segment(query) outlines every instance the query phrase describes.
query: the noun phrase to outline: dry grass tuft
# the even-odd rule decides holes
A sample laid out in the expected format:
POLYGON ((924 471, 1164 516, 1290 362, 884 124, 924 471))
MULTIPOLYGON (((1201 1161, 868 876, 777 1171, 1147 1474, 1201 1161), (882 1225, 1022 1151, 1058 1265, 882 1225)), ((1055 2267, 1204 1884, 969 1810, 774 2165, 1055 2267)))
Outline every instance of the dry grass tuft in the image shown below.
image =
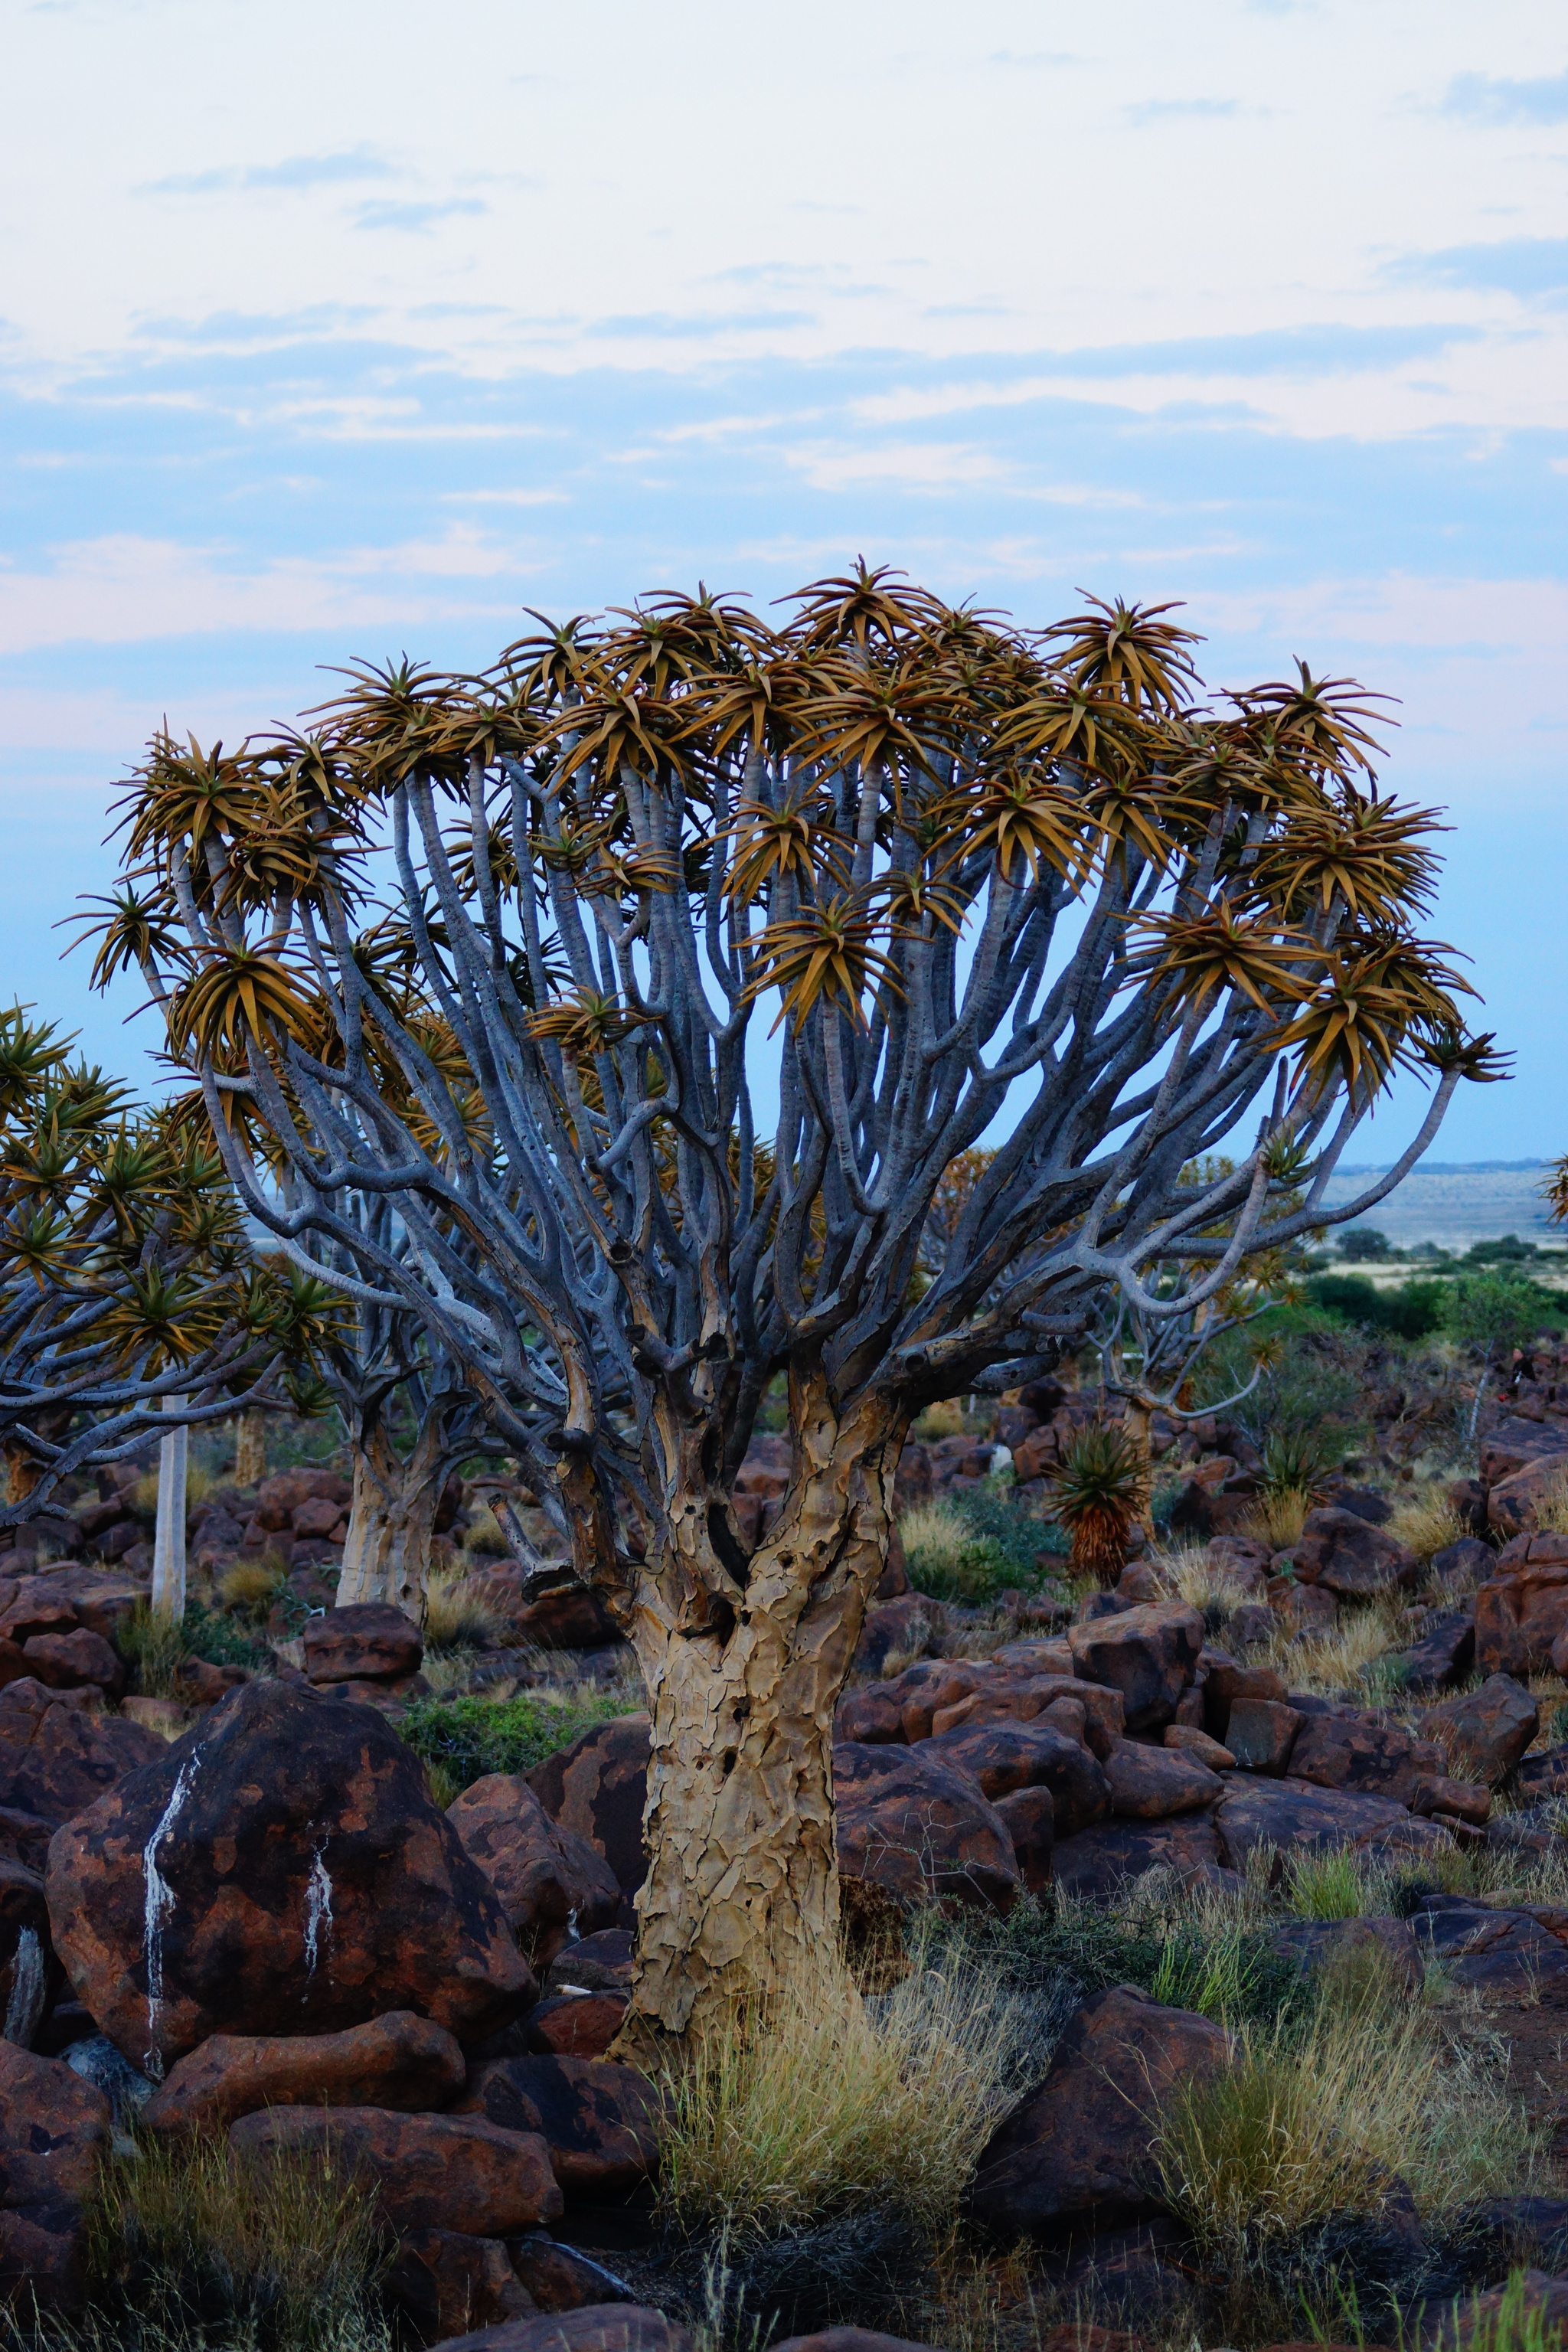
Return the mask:
POLYGON ((1379 2212, 1395 2179, 1405 2181, 1426 2221, 1441 2225, 1474 2197, 1511 2189, 1544 2168, 1546 2136, 1507 2095, 1489 2054, 1447 2043, 1420 2008, 1365 1996, 1344 2006, 1322 2006, 1303 2037, 1284 2030, 1241 2036, 1237 2063, 1216 2082, 1192 2087, 1174 2105, 1157 2150, 1168 2197, 1200 2241, 1216 2257, 1238 2271, 1271 2241, 1283 2242, 1335 2214, 1379 2212))
POLYGON ((1026 2013, 1014 1996, 971 1972, 916 1967, 886 1994, 864 2000, 837 1950, 818 1956, 808 1975, 764 2009, 747 2010, 703 2037, 668 2082, 670 2107, 660 2167, 666 2211, 682 2230, 768 2233, 873 2207, 895 2207, 921 2230, 947 2224, 1016 2079, 1026 2039, 1026 2013))
POLYGON ((231 1612, 257 1618, 265 1615, 286 1581, 286 1571, 275 1562, 254 1559, 237 1559, 216 1584, 216 1595, 223 1607, 231 1612))
POLYGON ((926 1442, 964 1433, 968 1421, 960 1401, 954 1399, 942 1401, 927 1406, 914 1423, 911 1433, 917 1439, 926 1442))
POLYGON ((1252 1597, 1231 1567, 1210 1559, 1202 1548, 1159 1549, 1150 1555, 1150 1564, 1173 1595, 1200 1612, 1233 1612, 1252 1597))
POLYGON ((149 2138, 133 2160, 106 2167, 89 2225, 89 2266, 99 2295, 121 2292, 142 2320, 166 2331, 171 2343, 205 2341, 199 2323, 223 2317, 226 2342, 250 2346, 259 2326, 279 2352, 381 2352, 388 2338, 374 2307, 374 2288, 388 2252, 375 2210, 374 2185, 309 2156, 277 2155, 262 2165, 245 2162, 219 2140, 180 2146, 149 2138))
POLYGON ((1537 1531, 1568 1534, 1568 1474, 1563 1474, 1549 1484, 1537 1501, 1534 1511, 1537 1531))
POLYGON ((497 1645, 501 1638, 501 1622, 497 1613, 469 1592, 463 1591, 464 1575, 448 1572, 431 1575, 426 1589, 424 1635, 427 1652, 448 1653, 462 1649, 475 1650, 497 1645))
POLYGON ((1386 1527, 1386 1532, 1414 1554, 1424 1564, 1437 1552, 1462 1539, 1468 1530, 1440 1486, 1433 1484, 1423 1490, 1412 1491, 1400 1498, 1386 1527))
POLYGON ((921 1575, 935 1575, 949 1579, 957 1574, 964 1549, 973 1541, 968 1528, 954 1504, 939 1500, 915 1507, 904 1514, 899 1523, 910 1580, 918 1585, 921 1575))
POLYGON ((1406 1646, 1409 1639, 1399 1595, 1390 1593, 1353 1608, 1342 1606, 1340 1620, 1331 1630, 1292 1634, 1282 1628, 1268 1646, 1264 1662, 1282 1675, 1290 1688, 1332 1697, 1363 1685, 1367 1669, 1388 1652, 1406 1646))
POLYGON ((486 1559, 510 1557, 511 1546, 489 1504, 480 1504, 473 1509, 468 1528, 463 1538, 463 1551, 472 1558, 486 1559))
POLYGON ((1313 1497, 1302 1487, 1286 1486, 1266 1490, 1242 1521, 1239 1532, 1251 1539, 1268 1544, 1276 1551, 1286 1549, 1300 1540, 1306 1517, 1313 1507, 1313 1497))

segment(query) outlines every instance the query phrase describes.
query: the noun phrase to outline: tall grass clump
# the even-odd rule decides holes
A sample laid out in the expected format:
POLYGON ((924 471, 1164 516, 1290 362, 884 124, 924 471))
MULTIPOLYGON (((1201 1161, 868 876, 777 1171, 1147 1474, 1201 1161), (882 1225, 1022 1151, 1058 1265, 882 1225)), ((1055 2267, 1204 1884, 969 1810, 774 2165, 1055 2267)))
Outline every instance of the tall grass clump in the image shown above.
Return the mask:
POLYGON ((391 2251, 376 2215, 374 2184, 315 2156, 277 2151, 263 2163, 247 2162, 220 2140, 181 2144, 148 2138, 132 2159, 106 2167, 89 2222, 89 2258, 91 2305, 109 2322, 120 2312, 134 2316, 135 2340, 148 2348, 222 2342, 235 2352, 390 2352, 377 2296, 378 2282, 391 2251))
POLYGON ((705 2035, 664 2078, 669 2110, 661 2152, 661 2194, 667 2219, 686 2236, 724 2231, 731 2245, 803 2230, 854 2212, 893 2210, 915 2231, 931 2233, 952 2221, 962 2192, 1008 2097, 1016 2095, 1028 2044, 1026 2012, 1009 1990, 960 1968, 914 1967, 886 1994, 863 1997, 840 1953, 820 1953, 806 1976, 766 2003, 750 2005, 705 2035))
POLYGON ((1469 1531, 1440 1486, 1434 1486, 1399 1498, 1387 1526, 1387 1533, 1424 1564, 1436 1554, 1462 1539, 1469 1531))
POLYGON ((497 1612, 480 1601, 471 1590, 464 1591, 468 1577, 460 1573, 439 1572, 429 1577, 426 1589, 424 1635, 426 1651, 439 1655, 460 1650, 477 1650, 496 1644, 502 1630, 497 1612))
POLYGON ((1335 2217, 1377 2217, 1403 2180, 1429 2228, 1443 2229, 1471 2199, 1529 2188, 1544 2162, 1545 2127, 1531 2124, 1481 2054, 1446 2045, 1423 2011, 1364 1992, 1360 1999, 1319 2006, 1305 2033, 1244 2032, 1234 2067, 1210 2082, 1190 2085, 1173 2103, 1155 2151, 1167 2199, 1209 2254, 1235 2273, 1335 2217))

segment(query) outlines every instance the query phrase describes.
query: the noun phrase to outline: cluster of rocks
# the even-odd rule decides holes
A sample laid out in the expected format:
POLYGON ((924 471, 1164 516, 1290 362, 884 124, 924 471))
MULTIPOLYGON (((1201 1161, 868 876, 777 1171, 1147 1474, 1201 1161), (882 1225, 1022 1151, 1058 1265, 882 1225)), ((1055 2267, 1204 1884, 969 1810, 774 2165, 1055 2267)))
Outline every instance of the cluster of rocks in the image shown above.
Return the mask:
MULTIPOLYGON (((382 2218, 399 2242, 392 2291, 427 2341, 476 2326, 634 2302, 631 2291, 554 2229, 566 2215, 647 2198, 658 2155, 658 2100, 645 2076, 604 2056, 624 2014, 632 1958, 620 1885, 602 1853, 552 1816, 528 1780, 491 1775, 444 1813, 430 1801, 418 1760, 377 1711, 345 1696, 354 1680, 256 1680, 235 1689, 170 1745, 132 1722, 92 1717, 28 1678, 0 1692, 0 1753, 9 1775, 0 1832, 14 1858, 0 1863, 0 1997, 9 2004, 0 2053, 0 2285, 69 2309, 83 2294, 83 2214, 95 2170, 130 2107, 154 2135, 220 2134, 258 2165, 279 2150, 333 2147, 372 2182, 382 2218)), ((360 1628, 363 1664, 382 1639, 374 1625, 360 1628)))

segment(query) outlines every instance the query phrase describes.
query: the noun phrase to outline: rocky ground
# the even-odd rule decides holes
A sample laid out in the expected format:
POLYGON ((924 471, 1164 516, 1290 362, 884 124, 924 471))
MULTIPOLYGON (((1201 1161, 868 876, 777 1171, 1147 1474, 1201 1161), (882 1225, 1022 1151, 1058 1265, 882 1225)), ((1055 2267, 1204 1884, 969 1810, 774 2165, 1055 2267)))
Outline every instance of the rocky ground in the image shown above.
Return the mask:
MULTIPOLYGON (((287 2296, 157 2235, 146 2185, 218 2158, 245 2183, 338 2171, 370 2183, 356 2342, 467 2345, 504 2352, 808 2340, 826 2352, 874 2352, 895 2338, 943 2347, 1191 2345, 1487 2336, 1568 2321, 1568 1364, 1547 1349, 1485 1419, 1476 1458, 1432 1475, 1431 1437, 1454 1399, 1401 1360, 1370 1363, 1368 1444, 1310 1508, 1282 1509, 1239 1426, 1155 1427, 1163 1502, 1112 1591, 1078 1590, 1039 1507, 1050 1461, 1101 1401, 1043 1382, 976 1427, 910 1444, 899 1479, 902 1515, 997 1495, 1040 1545, 1032 1573, 973 1601, 921 1592, 897 1544, 835 1726, 839 1846, 853 1967, 870 2006, 943 1985, 1004 2002, 1010 2049, 945 2222, 871 2182, 733 2237, 695 2221, 670 2182, 674 2091, 606 2058, 626 2001, 648 1741, 624 1653, 593 1596, 470 1545, 483 1515, 457 1481, 447 1491, 429 1648, 395 1611, 328 1610, 348 1488, 321 1468, 207 1492, 190 1526, 197 1590, 184 1651, 148 1639, 145 1489, 130 1478, 77 1505, 78 1528, 0 1564, 0 2284, 97 2343, 274 2343, 288 2352, 287 2296), (1257 2156, 1297 2135, 1309 2195, 1257 2156), (1249 2140, 1237 2118, 1250 2096, 1274 2102, 1249 2140)), ((753 1541, 777 1513, 783 1441, 762 1438, 746 1463, 738 1507, 753 1541)))

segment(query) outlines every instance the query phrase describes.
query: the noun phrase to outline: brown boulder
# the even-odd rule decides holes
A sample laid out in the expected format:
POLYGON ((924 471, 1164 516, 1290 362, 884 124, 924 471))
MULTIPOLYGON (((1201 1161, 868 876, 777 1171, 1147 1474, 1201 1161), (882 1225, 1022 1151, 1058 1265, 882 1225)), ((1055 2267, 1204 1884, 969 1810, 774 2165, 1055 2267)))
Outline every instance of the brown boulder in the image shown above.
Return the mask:
POLYGON ((1411 1850, 1447 1845, 1446 1834, 1430 1823, 1414 1821, 1404 1806, 1384 1797, 1326 1790, 1289 1777, 1279 1780, 1237 1775, 1214 1815, 1224 1861, 1227 1867, 1241 1872, 1254 1848, 1271 1848, 1279 1853, 1320 1852, 1342 1844, 1380 1850, 1394 1833, 1406 1840, 1411 1850))
POLYGON ((447 2110, 454 2115, 479 2115, 510 2131, 540 2135, 546 2141, 554 2175, 564 2192, 598 2202, 616 2201, 650 2177, 658 2163, 659 2103, 652 2084, 633 2067, 602 2061, 540 2055, 487 2061, 474 2072, 463 2094, 447 2110))
POLYGON ((558 2242, 543 2233, 531 2233, 511 2242, 509 2249, 514 2273, 539 2312, 549 2313, 574 2311, 584 2306, 615 2303, 636 2304, 636 2294, 615 2273, 579 2249, 558 2242))
POLYGON ((90 1716, 30 1675, 0 1689, 0 1805, 60 1823, 81 1812, 129 1773, 166 1753, 164 1742, 154 1734, 121 1717, 90 1716))
POLYGON ((84 2288, 85 2204, 91 2196, 110 2132, 110 2107, 103 2094, 59 2063, 0 2041, 0 2300, 35 2297, 45 2308, 71 2309, 80 2304, 84 2288))
POLYGON ((1325 1788, 1384 1795, 1408 1808, 1422 1776, 1445 1769, 1445 1752, 1433 1742, 1417 1742, 1394 1726, 1327 1714, 1308 1717, 1289 1749, 1290 1777, 1325 1788))
POLYGON ((929 1753, 930 1742, 913 1749, 843 1742, 833 1749, 838 1868, 847 1876, 873 1882, 897 1896, 952 1899, 1007 1911, 1018 1894, 1020 1877, 1005 1827, 971 1776, 929 1753))
POLYGON ((1285 1684, 1274 1670, 1257 1665, 1243 1665, 1223 1652, 1206 1648, 1200 1662, 1203 1673, 1204 1729, 1228 1745, 1227 1733, 1231 1707, 1239 1699, 1260 1699, 1278 1703, 1286 1699, 1285 1684))
POLYGON ((71 1632, 33 1635, 22 1645, 26 1670, 49 1687, 73 1687, 91 1684, 113 1696, 123 1687, 126 1674, 123 1663, 108 1640, 79 1624, 71 1632))
POLYGON ((500 2240, 438 2229, 426 2228, 404 2232, 383 2284, 387 2298, 409 2319, 424 2342, 437 2344, 467 2330, 531 2313, 532 2299, 518 2281, 507 2247, 500 2240))
POLYGON ((1226 2031, 1195 2013, 1163 2007, 1131 1987, 1109 1987, 1085 2002, 1063 2032, 1042 2085, 1004 2121, 980 2157, 969 2199, 979 2221, 1008 2235, 1052 2236, 1069 2218, 1091 2216, 1100 2228, 1159 2210, 1162 2202, 1151 2146, 1169 2103, 1176 2093, 1217 2076, 1232 2061, 1234 2044, 1226 2031))
POLYGON ((1169 1870, 1183 1877, 1204 1875, 1221 1867, 1221 1850, 1212 1811, 1204 1810, 1150 1823, 1110 1822, 1084 1831, 1054 1849, 1052 1879, 1063 1893, 1085 1900, 1113 1903, 1130 1885, 1152 1870, 1169 1870))
POLYGON ((1066 1837, 1108 1815, 1111 1806, 1105 1769, 1079 1741, 1040 1721, 965 1727, 919 1743, 910 1753, 922 1758, 932 1758, 971 1776, 993 1802, 1021 1789, 1041 1787, 1051 1791, 1059 1834, 1066 1837))
POLYGON ((636 1712, 598 1725, 528 1772, 528 1783, 551 1818, 594 1847, 608 1864, 625 1896, 634 1895, 646 1875, 647 1861, 642 1829, 650 1747, 648 1716, 636 1712))
POLYGON ((1177 1723, 1166 1726, 1163 1735, 1163 1744, 1167 1748, 1183 1753, 1215 1772, 1236 1768, 1237 1759, 1226 1746, 1198 1727, 1177 1723))
POLYGON ((1568 1948, 1542 1925, 1524 1911, 1489 1907, 1470 1898, 1436 1895, 1423 1898, 1410 1922, 1424 1955, 1439 1961, 1452 1983, 1495 1998, 1522 1999, 1552 2006, 1568 2006, 1568 1948))
POLYGON ((1179 1601, 1135 1606, 1116 1615, 1070 1628, 1068 1636, 1078 1675, 1087 1681, 1112 1688, 1123 1696, 1125 1728, 1131 1732, 1154 1727, 1173 1719, 1184 1689, 1192 1682, 1204 1642, 1204 1622, 1196 1611, 1179 1601))
POLYGON ((467 2073, 460 2045, 443 2028, 409 2011, 394 2011, 338 2033, 311 2036, 247 2037, 228 2034, 211 2035, 178 2062, 142 2112, 144 2127, 174 2137, 221 2132, 240 2116, 268 2106, 369 2106, 411 2112, 440 2106, 463 2087, 467 2073))
POLYGON ((619 1916, 623 1894, 613 1871, 597 1848, 551 1819, 523 1775, 492 1774, 469 1786, 447 1813, 466 1850, 494 1884, 518 1942, 537 1967, 548 1962, 572 1937, 611 1927, 619 1916))
POLYGON ((544 1976, 543 1987, 546 1991, 630 1990, 636 1966, 636 1942, 630 1929, 611 1927, 571 1942, 555 1956, 544 1976))
POLYGON ((1301 1537, 1290 1549, 1296 1574, 1301 1583, 1321 1585, 1337 1594, 1362 1597, 1415 1582, 1415 1558, 1406 1549, 1355 1512, 1330 1506, 1307 1514, 1301 1537))
POLYGON ((952 1701, 931 1710, 929 1730, 931 1737, 949 1730, 992 1723, 1048 1721, 1087 1744, 1102 1761, 1125 1734, 1125 1710, 1121 1692, 1079 1679, 1069 1674, 1001 1671, 995 1660, 989 1679, 952 1701))
POLYGON ((889 1662, 911 1656, 918 1657, 928 1651, 947 1622, 946 1611, 941 1602, 918 1592, 910 1592, 868 1610, 854 1655, 853 1671, 865 1675, 882 1676, 889 1662))
POLYGON ((1536 1528, 1539 1508, 1547 1499, 1556 1500, 1568 1486, 1568 1452, 1559 1446, 1558 1450, 1541 1455, 1489 1485, 1488 1496, 1488 1524, 1495 1535, 1505 1538, 1536 1528))
POLYGON ((1458 1777, 1478 1780, 1495 1789, 1509 1775, 1535 1738, 1540 1723, 1536 1701, 1523 1685, 1504 1674, 1492 1674, 1477 1690, 1457 1695, 1425 1711, 1423 1728, 1444 1748, 1458 1777))
POLYGON ((437 2228, 496 2239, 537 2227, 559 2216, 564 2206, 542 2137, 502 2129, 479 2116, 401 2113, 374 2108, 277 2106, 242 2117, 230 2127, 227 2143, 242 2158, 263 2162, 276 2150, 300 2151, 329 2157, 342 2170, 361 2170, 374 2185, 382 2216, 395 2231, 437 2228))
POLYGON ((545 1998, 530 2010, 522 2024, 528 2051, 540 2055, 584 2060, 603 2058, 615 2042, 623 2025, 628 1997, 624 1991, 605 1990, 577 1994, 563 1994, 545 1998))
POLYGON ((1411 1811, 1426 1816, 1442 1816, 1465 1822, 1479 1828, 1489 1818, 1492 1800, 1490 1790, 1483 1784, 1460 1781, 1440 1773, 1429 1773, 1419 1778, 1410 1801, 1411 1811))
POLYGON ((1228 1707, 1225 1742, 1238 1769, 1279 1778, 1286 1770, 1295 1741, 1305 1719, 1297 1710, 1279 1700, 1237 1697, 1228 1707))
POLYGON ((690 2352, 691 2338, 688 2332, 658 2310, 632 2304, 605 2303, 521 2319, 447 2341, 438 2352, 690 2352))
POLYGON ((478 2039, 509 2022, 534 1991, 496 1892, 426 1794, 418 1759, 374 1713, 278 1680, 248 1684, 55 1836, 47 1884, 57 1946, 79 1998, 132 2061, 155 2075, 214 2032, 332 2032, 395 2010, 413 2010, 463 2037, 478 2039))
POLYGON ((1224 1792, 1225 1781, 1195 1759, 1171 1748, 1146 1747, 1129 1741, 1120 1746, 1104 1767, 1114 1814, 1121 1818, 1154 1821, 1213 1805, 1224 1792))
POLYGON ((513 1620, 516 1639, 545 1650, 602 1648, 620 1638, 619 1631, 596 1591, 574 1580, 542 1591, 525 1602, 513 1620))
POLYGON ((1476 1627, 1473 1617, 1448 1611, 1427 1620, 1420 1640, 1396 1657, 1403 1669, 1403 1689, 1415 1696, 1452 1685, 1466 1677, 1474 1660, 1476 1627))
POLYGON ((1555 1646, 1568 1627, 1568 1560, 1524 1561, 1515 1561, 1477 1589, 1474 1602, 1474 1662, 1483 1674, 1504 1674, 1519 1678, 1548 1669, 1555 1646))
POLYGON ((837 1702, 834 1721, 835 1739, 870 1744, 904 1742, 905 1737, 901 1717, 901 1704, 891 1683, 869 1683, 849 1691, 837 1702))
POLYGON ((313 1683, 325 1685, 362 1680, 387 1682, 418 1672, 423 1657, 423 1639, 417 1627, 395 1607, 378 1603, 358 1603, 334 1608, 307 1621, 303 1637, 306 1676, 313 1683))

